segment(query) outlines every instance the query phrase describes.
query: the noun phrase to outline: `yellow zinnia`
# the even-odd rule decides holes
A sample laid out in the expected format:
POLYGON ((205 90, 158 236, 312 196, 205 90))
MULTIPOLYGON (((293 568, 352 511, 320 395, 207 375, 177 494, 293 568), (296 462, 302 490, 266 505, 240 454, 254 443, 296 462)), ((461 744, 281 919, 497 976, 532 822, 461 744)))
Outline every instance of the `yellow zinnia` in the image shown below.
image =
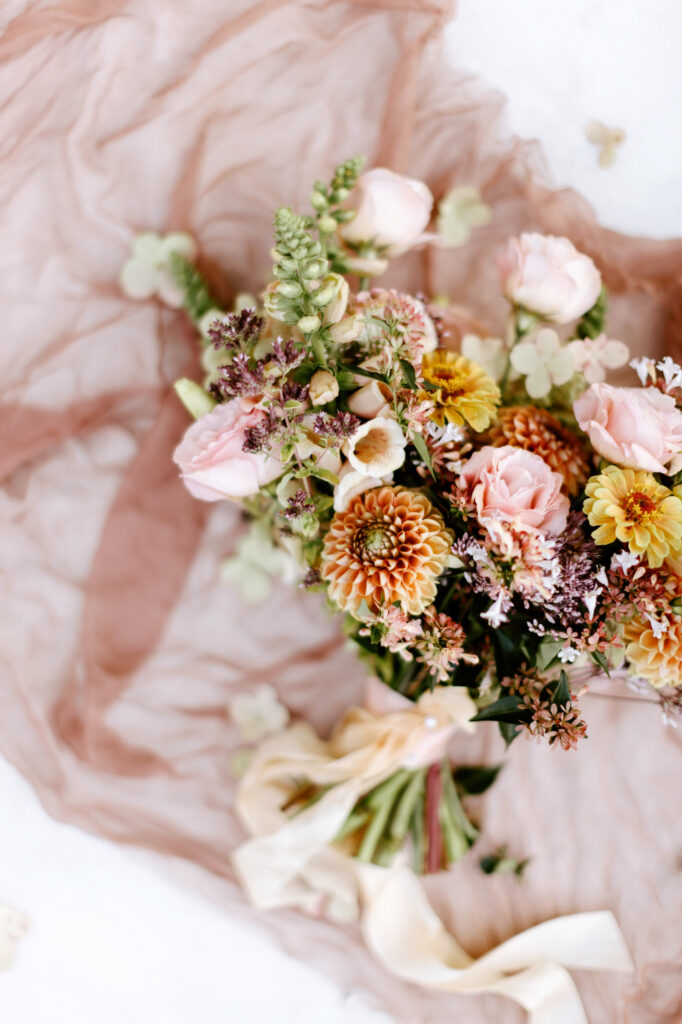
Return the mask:
POLYGON ((422 362, 422 373, 425 381, 435 388, 425 396, 434 402, 435 408, 432 419, 441 426, 447 421, 456 425, 467 423, 477 432, 487 428, 496 414, 495 406, 501 401, 499 388, 480 366, 467 358, 450 351, 439 348, 424 355, 422 362))
POLYGON ((675 620, 659 637, 648 621, 636 620, 625 626, 626 657, 630 664, 631 671, 637 676, 646 679, 654 688, 682 687, 682 622, 675 620))
POLYGON ((657 482, 653 475, 646 472, 612 466, 606 467, 600 475, 590 478, 585 488, 586 498, 583 509, 591 525, 598 528, 592 533, 596 544, 606 545, 619 541, 627 544, 633 553, 646 556, 650 567, 659 567, 668 556, 678 554, 682 549, 682 501, 667 488, 657 482))

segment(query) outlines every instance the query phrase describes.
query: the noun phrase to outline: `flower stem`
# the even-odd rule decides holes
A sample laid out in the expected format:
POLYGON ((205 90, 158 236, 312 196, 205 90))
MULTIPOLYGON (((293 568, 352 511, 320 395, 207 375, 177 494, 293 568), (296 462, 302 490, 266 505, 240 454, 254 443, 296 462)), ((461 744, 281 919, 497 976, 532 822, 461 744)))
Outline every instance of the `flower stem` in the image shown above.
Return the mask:
POLYGON ((440 766, 432 763, 427 772, 426 789, 426 854, 425 873, 436 873, 441 869, 443 856, 443 836, 439 820, 439 808, 441 800, 443 787, 440 766))
POLYGON ((423 768, 414 772, 398 802, 390 829, 390 835, 395 839, 403 840, 407 833, 414 810, 420 797, 423 793, 427 770, 423 768))
POLYGON ((405 769, 401 769, 373 791, 367 799, 367 805, 375 811, 364 835, 357 854, 357 859, 363 862, 371 862, 388 823, 391 812, 398 797, 407 783, 410 773, 405 769))

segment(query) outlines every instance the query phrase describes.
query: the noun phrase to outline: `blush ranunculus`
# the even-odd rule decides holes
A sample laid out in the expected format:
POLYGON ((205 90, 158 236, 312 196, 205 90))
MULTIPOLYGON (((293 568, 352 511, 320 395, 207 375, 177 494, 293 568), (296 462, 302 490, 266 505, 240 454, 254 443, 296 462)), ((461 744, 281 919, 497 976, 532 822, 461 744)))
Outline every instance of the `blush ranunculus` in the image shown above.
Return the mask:
POLYGON ((458 484, 475 505, 479 521, 485 526, 487 521, 514 521, 547 534, 560 534, 565 528, 570 506, 569 500, 562 492, 563 478, 555 472, 537 455, 526 450, 510 446, 499 447, 485 446, 471 457, 463 467, 458 484))
POLYGON ((601 275, 591 259, 577 250, 567 238, 528 233, 510 239, 505 250, 497 260, 504 295, 513 303, 549 321, 561 324, 567 323, 581 316, 594 305, 601 291, 601 275))
POLYGON ((384 168, 375 168, 362 175, 348 201, 349 208, 355 209, 355 217, 341 228, 342 237, 351 244, 370 243, 387 255, 396 256, 406 251, 419 241, 430 219, 434 196, 423 182, 405 177, 384 168))
POLYGON ((574 412, 581 429, 587 433, 594 449, 604 458, 622 467, 672 475, 682 469, 682 416, 672 396, 664 394, 655 388, 622 388, 596 382, 574 402, 574 412))
POLYGON ((246 429, 262 423, 266 416, 252 401, 245 399, 235 399, 217 406, 190 426, 174 453, 173 459, 180 468, 183 482, 192 495, 201 500, 239 499, 256 493, 260 488, 282 474, 283 466, 277 457, 260 453, 244 452, 243 447, 246 429))

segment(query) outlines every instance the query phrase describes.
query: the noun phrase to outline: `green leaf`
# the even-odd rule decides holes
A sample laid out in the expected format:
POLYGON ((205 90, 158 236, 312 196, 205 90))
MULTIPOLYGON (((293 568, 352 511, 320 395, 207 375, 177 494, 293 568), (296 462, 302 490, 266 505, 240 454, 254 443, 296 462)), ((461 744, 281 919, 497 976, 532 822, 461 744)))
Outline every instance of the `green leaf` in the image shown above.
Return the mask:
POLYGON ((503 765, 494 766, 461 766, 455 770, 454 776, 456 784, 466 795, 478 795, 484 793, 495 781, 503 765))
POLYGON ((592 659, 602 670, 606 675, 610 677, 610 668, 605 654, 600 651, 595 651, 590 654, 592 659))
POLYGON ((400 365, 402 370, 404 382, 409 389, 417 390, 418 386, 414 367, 408 360, 400 359, 400 365))
POLYGON ((516 695, 507 695, 500 698, 478 712, 470 721, 517 721, 519 712, 525 707, 523 703, 516 695))
POLYGON ((548 668, 556 658, 559 651, 563 649, 564 645, 564 640, 553 640, 550 638, 544 638, 539 646, 536 659, 536 668, 541 672, 548 668))
POLYGON ((509 636, 503 629, 493 629, 493 643, 497 673, 500 679, 514 674, 524 661, 524 655, 520 645, 519 637, 509 636))
POLYGON ((562 670, 560 674, 559 679, 552 695, 552 703, 560 707, 566 706, 571 700, 571 695, 565 670, 562 670))
POLYGON ((348 369, 342 367, 338 367, 335 374, 341 391, 353 391, 357 389, 357 384, 354 372, 348 369))
POLYGON ((317 466, 311 466, 310 469, 311 475, 327 482, 334 486, 339 482, 339 477, 330 471, 317 466))
POLYGON ((374 379, 386 384, 389 384, 389 377, 385 374, 369 370, 358 366, 353 368, 353 373, 357 375, 374 379))
POLYGON ((426 465, 434 480, 437 478, 434 471, 430 453, 422 434, 415 431, 412 435, 411 440, 413 445, 426 465))

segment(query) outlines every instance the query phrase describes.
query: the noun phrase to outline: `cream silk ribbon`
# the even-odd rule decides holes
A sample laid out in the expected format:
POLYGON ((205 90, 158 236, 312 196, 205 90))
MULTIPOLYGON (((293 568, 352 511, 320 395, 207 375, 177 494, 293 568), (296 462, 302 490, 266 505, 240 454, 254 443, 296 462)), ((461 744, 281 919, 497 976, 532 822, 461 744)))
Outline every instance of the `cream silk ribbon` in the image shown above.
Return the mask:
POLYGON ((472 730, 473 703, 463 689, 439 687, 413 704, 382 687, 370 690, 366 708, 351 708, 328 742, 322 741, 306 723, 298 723, 262 744, 240 788, 236 809, 252 836, 233 853, 233 862, 252 903, 263 909, 291 906, 339 920, 354 920, 362 909, 361 925, 368 949, 393 974, 424 987, 459 993, 492 992, 514 999, 529 1012, 531 1024, 588 1024, 578 993, 566 968, 628 970, 632 965, 616 920, 609 912, 584 913, 553 919, 519 934, 477 960, 472 960, 450 935, 429 904, 418 878, 404 866, 385 868, 360 863, 330 845, 360 797, 401 767, 416 767, 440 760, 455 729, 472 730), (291 818, 281 809, 297 785, 306 781, 330 787, 321 798, 291 818))
POLYGON ((429 988, 455 993, 497 993, 518 1002, 529 1013, 529 1024, 588 1024, 578 991, 566 968, 597 970, 630 971, 633 967, 622 934, 614 916, 609 912, 587 912, 555 918, 522 932, 476 960, 471 959, 446 929, 433 910, 417 877, 407 868, 382 869, 369 865, 358 865, 364 908, 362 928, 367 946, 387 970, 405 980, 429 988))

